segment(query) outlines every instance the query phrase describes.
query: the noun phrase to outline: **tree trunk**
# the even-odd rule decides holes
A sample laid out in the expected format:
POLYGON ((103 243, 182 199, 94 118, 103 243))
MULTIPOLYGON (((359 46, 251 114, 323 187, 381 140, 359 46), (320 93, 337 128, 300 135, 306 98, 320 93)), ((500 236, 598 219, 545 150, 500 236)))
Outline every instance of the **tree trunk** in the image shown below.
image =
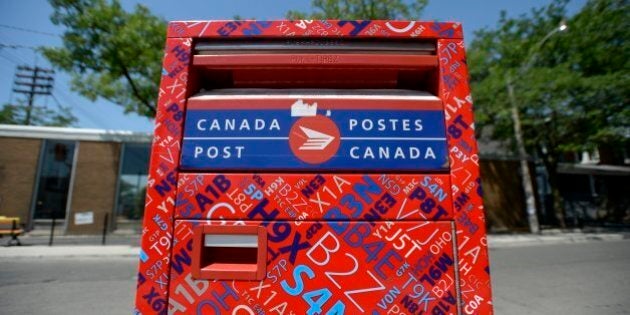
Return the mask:
POLYGON ((553 171, 547 170, 549 177, 549 183, 552 195, 553 201, 553 205, 555 216, 558 221, 559 226, 562 228, 566 228, 565 216, 565 212, 563 200, 558 185, 558 176, 556 170, 557 164, 554 163, 553 171))
POLYGON ((549 152, 545 153, 539 150, 548 176, 548 182, 550 187, 553 203, 553 209, 558 225, 562 228, 566 228, 565 216, 565 212, 563 200, 560 192, 558 179, 557 168, 558 164, 553 152, 549 152))

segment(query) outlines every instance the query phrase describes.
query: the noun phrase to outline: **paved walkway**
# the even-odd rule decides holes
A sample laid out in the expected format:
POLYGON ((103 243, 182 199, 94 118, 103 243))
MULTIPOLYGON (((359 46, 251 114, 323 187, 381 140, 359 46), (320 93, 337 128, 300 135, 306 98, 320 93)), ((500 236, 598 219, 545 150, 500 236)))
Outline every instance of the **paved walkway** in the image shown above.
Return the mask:
POLYGON ((123 257, 138 257, 139 251, 139 247, 135 247, 123 245, 110 245, 106 246, 88 245, 76 245, 44 246, 37 245, 33 246, 22 246, 0 247, 0 259, 7 258, 76 258, 80 257, 85 258, 94 257, 92 258, 123 257))

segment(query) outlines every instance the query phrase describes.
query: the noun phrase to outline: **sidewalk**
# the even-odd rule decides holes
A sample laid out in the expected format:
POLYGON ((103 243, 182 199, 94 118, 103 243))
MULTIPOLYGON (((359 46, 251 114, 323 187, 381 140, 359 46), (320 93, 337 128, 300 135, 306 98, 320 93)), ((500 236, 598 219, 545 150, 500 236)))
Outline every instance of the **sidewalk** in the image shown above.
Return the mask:
MULTIPOLYGON (((56 258, 91 257, 96 258, 119 257, 138 257, 139 251, 139 235, 124 235, 110 234, 107 239, 107 245, 101 245, 101 236, 56 236, 52 247, 47 246, 48 238, 41 235, 27 235, 20 238, 24 246, 0 247, 0 259, 11 258, 56 258)), ((490 249, 497 249, 528 246, 539 246, 561 244, 630 240, 630 232, 599 232, 595 233, 547 231, 542 234, 492 234, 488 236, 488 242, 490 249)))
MULTIPOLYGON (((53 236, 53 247, 65 245, 102 245, 102 235, 63 235, 59 233, 53 236)), ((124 233, 115 232, 106 235, 106 245, 116 245, 139 246, 140 242, 140 235, 136 233, 132 233, 122 232, 124 233)), ((19 237, 22 244, 28 246, 48 246, 50 238, 50 233, 38 231, 36 232, 31 232, 19 237)), ((0 238, 0 246, 4 246, 6 243, 5 238, 0 238)))
POLYGON ((0 238, 0 259, 11 258, 76 258, 81 257, 90 258, 127 257, 138 257, 139 253, 140 235, 132 233, 112 233, 106 235, 106 246, 102 245, 102 235, 54 235, 53 240, 53 246, 48 246, 50 238, 48 233, 39 232, 34 233, 32 232, 19 237, 23 246, 16 246, 6 247, 9 238, 0 238))
POLYGON ((110 245, 106 246, 88 245, 74 245, 72 246, 64 245, 48 247, 50 246, 33 245, 35 246, 22 246, 0 247, 0 260, 10 258, 10 259, 19 258, 77 258, 101 258, 105 259, 113 257, 138 257, 139 251, 139 247, 135 247, 123 245, 110 245))

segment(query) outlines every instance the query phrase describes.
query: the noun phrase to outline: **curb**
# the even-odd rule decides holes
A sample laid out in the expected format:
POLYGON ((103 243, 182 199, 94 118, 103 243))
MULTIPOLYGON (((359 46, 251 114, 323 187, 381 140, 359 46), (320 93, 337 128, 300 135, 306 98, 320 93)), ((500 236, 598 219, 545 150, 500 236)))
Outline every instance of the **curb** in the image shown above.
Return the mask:
POLYGON ((566 233, 564 234, 536 235, 536 234, 509 235, 488 235, 488 244, 490 249, 494 249, 518 247, 546 245, 571 244, 576 244, 589 242, 608 241, 620 241, 630 239, 630 233, 566 233))
POLYGON ((76 245, 74 246, 22 246, 0 247, 0 259, 13 258, 99 258, 122 257, 139 257, 140 248, 138 247, 115 245, 109 246, 93 246, 76 245))

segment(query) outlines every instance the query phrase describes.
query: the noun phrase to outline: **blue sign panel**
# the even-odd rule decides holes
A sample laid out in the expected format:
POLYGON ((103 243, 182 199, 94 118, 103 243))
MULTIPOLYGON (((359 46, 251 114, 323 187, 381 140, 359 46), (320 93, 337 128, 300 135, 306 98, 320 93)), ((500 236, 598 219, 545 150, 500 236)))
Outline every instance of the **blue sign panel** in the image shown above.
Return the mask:
POLYGON ((359 109, 347 107, 324 109, 293 100, 281 109, 276 106, 265 107, 263 102, 251 108, 237 107, 231 109, 224 106, 201 106, 189 107, 186 117, 181 163, 182 169, 197 170, 251 170, 255 171, 274 170, 362 170, 394 171, 445 170, 448 166, 448 161, 443 112, 440 108, 428 108, 414 109, 410 107, 389 109, 385 101, 380 108, 359 109))

